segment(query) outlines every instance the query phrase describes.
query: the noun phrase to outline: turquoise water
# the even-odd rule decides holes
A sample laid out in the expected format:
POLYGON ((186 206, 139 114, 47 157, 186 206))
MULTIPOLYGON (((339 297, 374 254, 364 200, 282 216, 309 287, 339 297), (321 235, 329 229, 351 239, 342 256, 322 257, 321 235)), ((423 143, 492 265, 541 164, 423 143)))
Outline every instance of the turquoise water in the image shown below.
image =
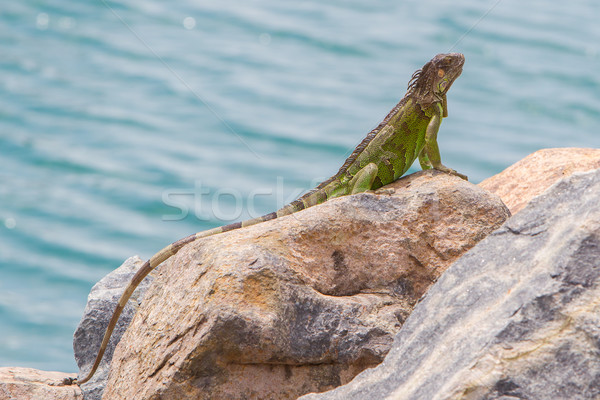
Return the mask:
POLYGON ((537 149, 548 147, 599 147, 600 97, 600 4, 596 1, 560 2, 503 0, 442 2, 438 1, 321 2, 241 1, 127 1, 26 0, 2 3, 0 19, 0 366, 25 366, 54 370, 75 371, 70 342, 92 284, 133 254, 148 257, 168 243, 196 231, 273 210, 335 172, 356 145, 402 97, 411 74, 438 52, 459 51, 466 55, 465 71, 449 92, 449 117, 442 125, 439 138, 444 163, 468 175, 474 183, 492 175, 537 149))

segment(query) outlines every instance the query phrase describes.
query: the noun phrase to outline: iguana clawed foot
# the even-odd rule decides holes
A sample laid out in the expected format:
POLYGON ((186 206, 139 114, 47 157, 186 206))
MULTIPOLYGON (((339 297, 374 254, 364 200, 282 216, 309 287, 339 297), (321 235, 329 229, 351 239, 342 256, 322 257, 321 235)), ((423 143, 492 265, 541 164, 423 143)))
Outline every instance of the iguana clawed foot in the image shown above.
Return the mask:
POLYGON ((433 167, 437 170, 453 175, 457 176, 467 181, 468 181, 468 177, 466 175, 462 174, 451 168, 447 167, 443 165, 438 165, 440 166, 433 167))
MULTIPOLYGON (((449 174, 457 176, 467 181, 468 181, 468 177, 465 175, 460 173, 453 169, 447 167, 443 167, 446 168, 441 170, 441 171, 449 174)), ((435 168, 439 170, 441 169, 437 168, 435 168)))
POLYGON ((450 170, 449 173, 457 176, 463 179, 464 180, 468 181, 468 177, 465 175, 458 172, 454 170, 450 170))

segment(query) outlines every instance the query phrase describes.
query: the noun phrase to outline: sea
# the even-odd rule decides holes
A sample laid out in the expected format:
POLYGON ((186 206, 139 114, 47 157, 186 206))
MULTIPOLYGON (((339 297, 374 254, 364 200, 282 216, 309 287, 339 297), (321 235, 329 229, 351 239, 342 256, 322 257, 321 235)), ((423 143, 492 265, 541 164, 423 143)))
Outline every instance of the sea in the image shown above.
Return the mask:
POLYGON ((72 352, 72 337, 93 284, 134 254, 146 259, 169 243, 195 232, 275 210, 333 174, 363 138, 403 96, 412 73, 439 52, 465 53, 465 69, 448 94, 449 117, 443 121, 438 137, 443 163, 467 175, 474 184, 497 173, 538 149, 556 147, 600 147, 600 1, 563 2, 542 0, 372 1, 181 0, 176 2, 152 0, 5 0, 0 7, 0 366, 21 366, 48 370, 77 371, 72 352))

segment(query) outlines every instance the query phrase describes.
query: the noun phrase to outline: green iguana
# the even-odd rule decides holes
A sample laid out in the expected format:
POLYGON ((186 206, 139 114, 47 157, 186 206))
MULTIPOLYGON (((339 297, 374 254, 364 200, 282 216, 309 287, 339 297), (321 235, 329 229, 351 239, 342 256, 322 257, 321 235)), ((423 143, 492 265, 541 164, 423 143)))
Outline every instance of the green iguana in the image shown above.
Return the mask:
POLYGON ((434 169, 456 175, 466 180, 467 177, 445 166, 441 162, 437 139, 438 131, 443 117, 448 116, 446 94, 454 81, 461 74, 465 56, 459 53, 450 53, 437 55, 414 73, 408 85, 407 93, 378 126, 370 132, 347 159, 336 174, 319 185, 314 189, 276 212, 242 222, 238 222, 194 234, 173 243, 161 250, 144 263, 134 276, 119 300, 108 326, 94 364, 87 376, 74 382, 81 384, 89 381, 96 371, 101 361, 114 328, 125 305, 139 283, 156 267, 175 254, 185 245, 201 238, 270 220, 295 213, 333 198, 377 189, 400 178, 418 157, 422 169, 434 169))

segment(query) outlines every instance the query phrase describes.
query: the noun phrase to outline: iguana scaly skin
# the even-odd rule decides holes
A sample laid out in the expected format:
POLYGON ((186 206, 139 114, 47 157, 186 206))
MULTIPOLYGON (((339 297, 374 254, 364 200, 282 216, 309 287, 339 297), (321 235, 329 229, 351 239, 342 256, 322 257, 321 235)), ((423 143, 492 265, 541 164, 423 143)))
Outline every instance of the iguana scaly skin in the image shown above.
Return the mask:
POLYGON ((194 234, 175 242, 159 251, 138 270, 122 295, 118 303, 107 328, 94 365, 86 377, 75 382, 82 384, 88 381, 97 370, 119 316, 136 287, 153 269, 175 254, 185 245, 201 238, 270 220, 297 212, 336 197, 377 189, 396 180, 404 174, 418 157, 423 169, 434 169, 456 175, 464 179, 468 178, 445 166, 441 162, 437 139, 437 134, 443 117, 448 116, 446 94, 455 79, 461 74, 465 56, 459 53, 439 54, 414 73, 409 83, 407 93, 378 126, 369 133, 348 158, 336 174, 293 202, 285 206, 276 212, 242 222, 238 222, 194 234))

